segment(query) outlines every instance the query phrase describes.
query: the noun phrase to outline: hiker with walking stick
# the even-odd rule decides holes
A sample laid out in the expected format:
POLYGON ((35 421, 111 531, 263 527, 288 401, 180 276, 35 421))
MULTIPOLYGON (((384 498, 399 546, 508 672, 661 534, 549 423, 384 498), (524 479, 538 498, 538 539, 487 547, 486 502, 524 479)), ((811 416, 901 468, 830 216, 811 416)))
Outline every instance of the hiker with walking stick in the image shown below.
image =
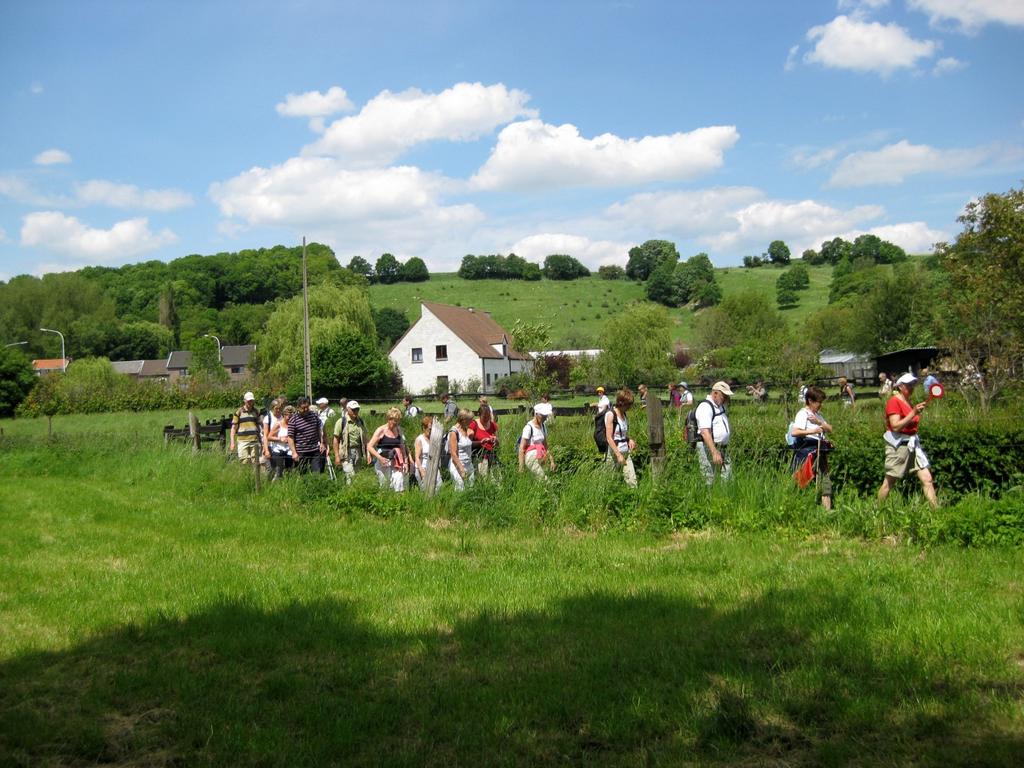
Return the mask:
POLYGON ((805 396, 805 406, 796 415, 787 433, 787 442, 795 449, 791 467, 795 478, 802 488, 807 486, 812 478, 816 481, 817 493, 824 509, 832 510, 832 496, 833 490, 828 468, 828 453, 832 448, 832 444, 825 438, 825 434, 831 434, 833 429, 820 413, 821 408, 826 398, 825 392, 817 386, 809 386, 805 396))

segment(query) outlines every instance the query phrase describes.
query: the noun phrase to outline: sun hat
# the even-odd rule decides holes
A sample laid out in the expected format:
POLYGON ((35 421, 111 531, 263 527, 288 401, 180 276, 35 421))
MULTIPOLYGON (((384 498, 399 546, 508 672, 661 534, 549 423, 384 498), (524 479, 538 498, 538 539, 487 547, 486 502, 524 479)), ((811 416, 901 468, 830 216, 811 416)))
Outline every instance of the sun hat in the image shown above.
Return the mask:
POLYGON ((251 401, 255 401, 255 395, 250 391, 245 393, 242 400, 246 402, 251 401))
POLYGON ((596 388, 596 392, 599 393, 603 393, 605 392, 605 388, 603 386, 599 386, 596 388))
POLYGON ((359 402, 355 400, 349 400, 347 403, 347 408, 354 410, 359 410, 360 406, 359 402))
POLYGON ((325 397, 320 397, 322 398, 317 399, 316 404, 319 405, 325 405, 329 404, 329 400, 325 397))
POLYGON ((905 373, 898 378, 896 382, 897 385, 906 385, 911 386, 918 381, 917 377, 910 373, 905 373))
POLYGON ((685 381, 681 381, 678 386, 688 389, 688 385, 685 381))
POLYGON ((534 413, 540 415, 547 416, 551 416, 553 412, 553 406, 549 403, 537 403, 534 407, 534 413))
POLYGON ((733 392, 730 387, 728 383, 724 381, 718 381, 711 387, 712 391, 717 391, 729 397, 733 397, 733 392))

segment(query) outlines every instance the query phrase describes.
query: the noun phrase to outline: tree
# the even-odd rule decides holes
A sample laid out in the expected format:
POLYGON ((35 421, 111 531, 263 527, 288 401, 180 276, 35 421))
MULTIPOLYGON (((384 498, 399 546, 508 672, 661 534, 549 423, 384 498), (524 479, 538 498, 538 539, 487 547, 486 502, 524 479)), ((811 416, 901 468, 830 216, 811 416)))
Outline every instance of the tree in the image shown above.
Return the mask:
POLYGON ((221 363, 219 347, 216 340, 210 337, 197 337, 190 343, 190 350, 192 354, 188 369, 189 376, 196 380, 209 382, 226 383, 229 378, 228 373, 221 363))
POLYGON ((799 302, 799 297, 796 291, 791 288, 783 286, 777 286, 777 292, 776 296, 779 309, 786 309, 795 307, 799 302))
POLYGON ((677 301, 675 283, 675 273, 677 266, 677 255, 669 255, 661 261, 647 279, 646 290, 646 295, 649 300, 666 306, 677 306, 677 301))
POLYGON ((676 371, 670 359, 672 348, 671 333, 672 321, 665 308, 650 303, 638 302, 630 305, 607 321, 601 335, 604 348, 598 360, 598 367, 606 381, 616 386, 634 384, 644 381, 653 382, 666 382, 675 379, 676 371))
POLYGON ((406 331, 409 327, 410 323, 404 312, 388 307, 373 310, 373 319, 376 327, 378 341, 383 348, 390 349, 394 344, 406 331))
POLYGON ((819 252, 812 249, 805 249, 802 254, 802 260, 806 263, 812 265, 818 265, 824 263, 824 259, 819 252))
POLYGON ((849 242, 839 237, 837 237, 832 240, 823 242, 820 251, 820 256, 825 263, 837 265, 844 257, 849 259, 852 246, 849 242))
POLYGON ((428 269, 424 261, 418 257, 412 257, 402 265, 400 272, 400 280, 407 282, 423 282, 429 280, 430 277, 428 269))
MULTIPOLYGON (((303 307, 301 295, 279 304, 270 317, 257 343, 256 366, 260 374, 267 377, 269 388, 301 393, 304 389, 303 343, 303 307)), ((352 330, 373 340, 375 350, 377 335, 366 291, 357 287, 342 287, 327 283, 309 288, 309 305, 311 348, 323 344, 324 339, 335 338, 338 330, 352 330)))
POLYGON ((965 227, 952 244, 942 243, 937 247, 938 261, 946 277, 944 296, 944 345, 949 349, 965 380, 964 392, 969 396, 976 396, 982 408, 987 409, 992 400, 1012 381, 1021 379, 1024 356, 1024 207, 1024 189, 1011 189, 1003 194, 989 193, 970 203, 958 220, 965 227))
POLYGON ((512 345, 513 349, 522 353, 548 350, 551 345, 551 335, 552 325, 540 322, 533 322, 517 319, 513 324, 510 330, 512 345))
POLYGON ((13 346, 9 348, 0 348, 0 416, 5 417, 13 416, 16 409, 32 389, 37 380, 31 362, 27 356, 13 346))
POLYGON ((172 333, 172 342, 175 344, 179 343, 180 322, 176 308, 174 288, 172 282, 167 282, 160 294, 158 302, 159 313, 158 322, 172 333))
POLYGON ((676 266, 673 275, 673 301, 675 306, 682 306, 693 303, 699 306, 711 306, 721 300, 721 292, 716 282, 714 266, 706 253, 699 253, 676 266))
POLYGON ((365 277, 368 281, 372 281, 375 275, 374 270, 367 260, 357 255, 352 257, 348 265, 348 270, 355 274, 365 277))
POLYGON ((598 268, 598 274, 601 279, 606 280, 619 280, 625 278, 625 271, 621 266, 615 265, 605 265, 598 268))
POLYGON ((786 321, 775 309, 766 295, 759 291, 745 291, 727 296, 717 307, 709 309, 697 317, 695 325, 696 345, 703 352, 734 346, 742 342, 748 342, 755 345, 765 338, 786 329, 786 321))
POLYGON ((381 352, 374 339, 352 328, 336 327, 325 335, 319 336, 311 349, 312 371, 312 384, 314 391, 357 397, 372 395, 385 396, 397 391, 398 378, 390 359, 381 352))
POLYGON ((551 254, 545 258, 542 273, 548 280, 573 280, 579 277, 585 277, 590 275, 590 271, 581 263, 571 256, 563 254, 551 254))
POLYGON ((399 281, 400 275, 400 265, 397 259, 390 253, 384 253, 378 259, 375 266, 375 278, 378 283, 385 284, 392 284, 399 281))
POLYGON ((770 243, 767 253, 772 264, 784 266, 790 264, 791 253, 789 248, 782 240, 775 240, 770 243))
POLYGON ((670 259, 674 265, 679 259, 679 254, 674 243, 663 240, 648 240, 641 245, 630 248, 626 270, 626 274, 631 280, 646 281, 661 263, 670 259))

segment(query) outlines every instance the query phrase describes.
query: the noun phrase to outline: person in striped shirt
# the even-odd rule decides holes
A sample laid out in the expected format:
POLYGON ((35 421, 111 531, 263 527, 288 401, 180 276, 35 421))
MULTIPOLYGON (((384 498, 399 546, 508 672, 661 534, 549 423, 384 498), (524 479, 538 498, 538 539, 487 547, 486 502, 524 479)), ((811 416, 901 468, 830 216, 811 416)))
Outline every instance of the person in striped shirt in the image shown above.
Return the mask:
POLYGON ((243 406, 233 414, 230 435, 230 445, 229 450, 233 453, 237 449, 237 454, 240 461, 246 464, 255 464, 260 458, 260 437, 259 414, 255 404, 255 398, 253 392, 246 392, 243 398, 243 406))
POLYGON ((312 410, 309 397, 303 396, 298 399, 297 404, 298 409, 288 421, 288 438, 292 456, 297 465, 300 474, 311 472, 321 474, 324 470, 325 444, 324 435, 324 427, 317 413, 312 410))

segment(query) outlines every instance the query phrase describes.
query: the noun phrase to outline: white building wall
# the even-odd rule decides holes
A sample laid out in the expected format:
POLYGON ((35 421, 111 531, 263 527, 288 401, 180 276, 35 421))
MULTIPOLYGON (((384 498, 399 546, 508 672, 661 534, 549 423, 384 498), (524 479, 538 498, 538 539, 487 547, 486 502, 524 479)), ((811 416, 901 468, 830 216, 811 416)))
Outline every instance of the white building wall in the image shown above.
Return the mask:
POLYGON ((481 360, 473 350, 426 308, 422 307, 421 317, 388 355, 402 373, 404 389, 416 395, 426 391, 435 392, 437 376, 448 376, 449 382, 457 380, 463 383, 472 378, 481 379, 481 360), (438 345, 446 345, 448 360, 436 360, 435 350, 438 345), (415 347, 423 350, 423 363, 412 363, 412 351, 415 347))

